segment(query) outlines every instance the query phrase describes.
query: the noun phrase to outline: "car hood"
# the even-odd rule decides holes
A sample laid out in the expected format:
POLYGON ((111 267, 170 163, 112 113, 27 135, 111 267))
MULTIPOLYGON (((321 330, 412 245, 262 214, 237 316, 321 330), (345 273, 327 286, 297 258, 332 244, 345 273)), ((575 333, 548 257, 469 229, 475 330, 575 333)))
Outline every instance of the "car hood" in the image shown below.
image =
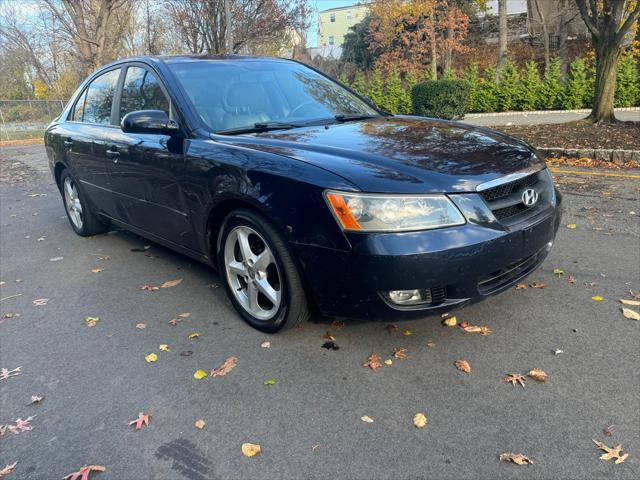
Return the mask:
POLYGON ((409 116, 377 117, 369 120, 224 138, 223 142, 282 155, 312 164, 341 176, 364 192, 403 193, 464 192, 474 191, 477 185, 539 164, 542 168, 544 164, 526 143, 494 131, 455 122, 409 116))

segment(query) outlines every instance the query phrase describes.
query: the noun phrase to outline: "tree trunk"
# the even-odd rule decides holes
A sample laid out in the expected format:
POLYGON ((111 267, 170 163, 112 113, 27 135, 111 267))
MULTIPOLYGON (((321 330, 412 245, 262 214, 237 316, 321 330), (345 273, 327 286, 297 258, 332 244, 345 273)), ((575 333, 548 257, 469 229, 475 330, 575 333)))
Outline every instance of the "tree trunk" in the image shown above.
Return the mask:
POLYGON ((498 0, 499 29, 499 53, 497 67, 497 74, 499 80, 501 71, 505 64, 507 59, 508 34, 507 11, 507 0, 498 0))
POLYGON ((432 15, 431 22, 431 36, 430 40, 431 54, 431 61, 430 65, 431 69, 431 80, 437 80, 437 55, 436 40, 435 23, 435 19, 432 15))
POLYGON ((559 49, 558 53, 560 60, 561 79, 565 80, 568 72, 568 50, 567 46, 568 28, 568 22, 564 14, 561 14, 559 21, 559 49))
POLYGON ((225 49, 227 54, 234 54, 234 45, 232 28, 231 23, 232 16, 231 11, 231 0, 224 0, 224 12, 225 40, 225 49))
POLYGON ((594 38, 594 45, 596 48, 596 72, 594 97, 592 111, 588 119, 593 122, 615 122, 614 103, 617 67, 620 51, 618 45, 608 39, 596 42, 594 38))
POLYGON ((544 55, 545 63, 545 71, 549 70, 550 64, 550 58, 549 35, 548 28, 546 20, 539 3, 539 0, 533 0, 539 17, 542 28, 543 34, 544 55))

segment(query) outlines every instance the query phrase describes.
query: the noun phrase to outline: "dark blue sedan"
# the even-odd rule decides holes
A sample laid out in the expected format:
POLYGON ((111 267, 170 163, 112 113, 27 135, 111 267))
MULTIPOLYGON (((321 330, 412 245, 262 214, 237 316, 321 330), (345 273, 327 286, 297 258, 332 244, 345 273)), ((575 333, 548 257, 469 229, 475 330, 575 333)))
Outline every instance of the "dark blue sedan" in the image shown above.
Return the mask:
POLYGON ((560 198, 542 159, 525 143, 493 131, 439 119, 389 115, 327 76, 294 61, 249 57, 180 56, 131 58, 118 61, 97 70, 81 85, 60 116, 46 129, 45 140, 50 166, 61 193, 71 227, 82 237, 103 232, 111 225, 119 226, 218 268, 229 297, 239 314, 252 326, 269 333, 300 323, 314 310, 324 315, 375 318, 422 316, 452 309, 505 290, 535 270, 549 253, 558 227, 560 198))

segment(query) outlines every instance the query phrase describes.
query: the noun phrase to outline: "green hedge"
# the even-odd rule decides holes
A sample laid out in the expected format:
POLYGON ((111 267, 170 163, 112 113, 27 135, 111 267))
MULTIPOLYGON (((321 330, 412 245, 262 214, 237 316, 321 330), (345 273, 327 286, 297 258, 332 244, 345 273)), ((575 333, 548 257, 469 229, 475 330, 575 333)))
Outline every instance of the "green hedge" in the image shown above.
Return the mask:
POLYGON ((469 95, 469 84, 463 80, 442 80, 436 81, 428 80, 421 83, 416 84, 411 90, 412 109, 414 114, 418 115, 449 119, 455 119, 462 118, 466 112, 469 95))

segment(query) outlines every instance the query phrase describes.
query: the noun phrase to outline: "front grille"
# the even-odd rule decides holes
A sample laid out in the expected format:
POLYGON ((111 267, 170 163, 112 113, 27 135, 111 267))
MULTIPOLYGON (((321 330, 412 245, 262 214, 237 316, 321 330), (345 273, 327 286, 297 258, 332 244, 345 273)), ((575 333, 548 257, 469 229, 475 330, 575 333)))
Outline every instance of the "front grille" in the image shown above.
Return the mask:
POLYGON ((533 186, 539 181, 538 174, 534 174, 529 176, 482 191, 480 194, 486 202, 491 202, 512 195, 514 192, 523 188, 528 188, 533 186))
POLYGON ((437 305, 443 303, 446 299, 447 295, 446 294, 446 287, 435 287, 428 290, 430 292, 431 300, 431 305, 437 305))
POLYGON ((529 209, 523 204, 518 204, 511 206, 494 210, 493 211, 494 216, 499 220, 504 220, 519 214, 529 209))

